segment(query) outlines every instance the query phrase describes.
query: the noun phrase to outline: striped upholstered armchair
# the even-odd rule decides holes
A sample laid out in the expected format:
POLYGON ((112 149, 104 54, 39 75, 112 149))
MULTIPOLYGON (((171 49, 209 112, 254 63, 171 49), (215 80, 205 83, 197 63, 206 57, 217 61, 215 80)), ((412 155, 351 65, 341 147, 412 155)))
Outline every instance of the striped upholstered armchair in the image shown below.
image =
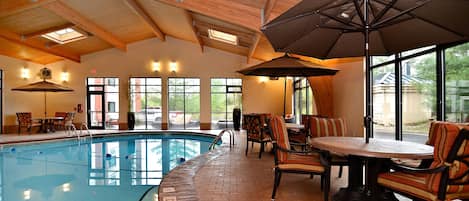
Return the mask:
MULTIPOLYGON (((330 118, 313 115, 302 115, 302 121, 305 126, 305 128, 309 133, 309 137, 313 138, 318 137, 344 137, 346 134, 346 126, 345 121, 341 118, 330 118)), ((333 154, 331 156, 331 165, 339 166, 339 175, 338 173, 339 179, 342 175, 343 167, 348 165, 348 160, 345 156, 333 154)))
POLYGON ((405 166, 394 164, 390 167, 396 171, 379 174, 378 183, 382 186, 393 191, 403 194, 418 200, 426 200, 437 201, 460 199, 469 199, 469 126, 462 126, 457 124, 447 123, 442 123, 436 128, 435 137, 433 161, 428 169, 412 168, 405 166))
POLYGON ((315 175, 321 175, 321 185, 323 187, 324 200, 328 201, 328 198, 330 186, 330 160, 329 153, 321 150, 301 151, 295 151, 290 149, 290 144, 284 119, 279 116, 274 116, 269 123, 269 129, 273 139, 274 154, 275 160, 275 177, 272 195, 272 200, 275 199, 276 190, 280 183, 281 176, 283 172, 290 173, 297 173, 315 175))

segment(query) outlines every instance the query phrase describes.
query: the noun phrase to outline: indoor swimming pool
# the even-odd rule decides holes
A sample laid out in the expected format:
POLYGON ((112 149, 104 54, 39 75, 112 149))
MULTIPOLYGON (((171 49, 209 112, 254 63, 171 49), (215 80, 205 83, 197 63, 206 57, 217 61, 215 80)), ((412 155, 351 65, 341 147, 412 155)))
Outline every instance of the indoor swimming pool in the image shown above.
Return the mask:
POLYGON ((112 136, 78 140, 77 139, 51 142, 35 143, 20 145, 5 145, 1 147, 0 162, 1 166, 0 179, 0 201, 19 201, 23 200, 38 201, 101 201, 105 200, 122 201, 137 201, 144 195, 146 191, 159 184, 165 174, 178 165, 207 151, 214 137, 194 134, 139 134, 112 136))

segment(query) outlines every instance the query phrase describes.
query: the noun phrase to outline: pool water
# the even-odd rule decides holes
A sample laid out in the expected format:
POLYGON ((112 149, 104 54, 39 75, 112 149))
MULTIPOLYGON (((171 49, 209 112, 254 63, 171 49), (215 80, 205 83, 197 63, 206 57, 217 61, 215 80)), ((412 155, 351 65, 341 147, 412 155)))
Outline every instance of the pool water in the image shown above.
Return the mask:
POLYGON ((99 138, 82 140, 69 140, 65 141, 1 147, 0 160, 1 169, 0 176, 0 201, 19 201, 23 200, 38 201, 101 201, 105 200, 120 201, 138 201, 147 190, 160 183, 164 175, 181 163, 207 151, 213 138, 207 136, 172 134, 154 134, 150 135, 137 135, 99 138))

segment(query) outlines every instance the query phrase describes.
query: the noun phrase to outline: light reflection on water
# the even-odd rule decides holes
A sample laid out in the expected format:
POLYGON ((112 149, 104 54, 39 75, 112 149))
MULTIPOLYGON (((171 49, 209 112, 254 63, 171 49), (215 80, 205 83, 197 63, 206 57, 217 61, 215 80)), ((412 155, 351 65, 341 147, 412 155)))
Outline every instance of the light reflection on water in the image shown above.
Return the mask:
POLYGON ((127 136, 97 139, 90 141, 82 141, 72 140, 61 142, 47 143, 18 146, 4 147, 0 153, 1 170, 0 175, 1 188, 0 201, 18 201, 22 200, 41 201, 99 201, 105 200, 122 201, 137 200, 151 187, 160 183, 163 176, 173 168, 187 160, 207 151, 212 138, 199 136, 163 135, 140 135, 131 137, 127 136))

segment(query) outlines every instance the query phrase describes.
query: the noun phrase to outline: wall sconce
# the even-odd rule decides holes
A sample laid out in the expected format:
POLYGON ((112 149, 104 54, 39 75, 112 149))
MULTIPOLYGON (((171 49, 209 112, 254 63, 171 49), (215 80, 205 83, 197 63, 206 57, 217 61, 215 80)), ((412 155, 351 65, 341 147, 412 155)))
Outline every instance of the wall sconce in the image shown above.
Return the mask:
POLYGON ((170 62, 169 67, 170 65, 170 71, 172 72, 176 72, 177 70, 177 63, 175 61, 171 61, 173 62, 170 62))
POLYGON ((160 70, 160 62, 158 61, 153 61, 152 64, 152 71, 155 72, 159 72, 160 70))
POLYGON ((68 82, 69 78, 69 73, 65 71, 61 73, 61 78, 62 82, 68 82))
POLYGON ((263 76, 259 76, 259 82, 264 83, 268 81, 269 79, 269 77, 263 76))
POLYGON ((29 79, 30 75, 29 73, 29 69, 25 67, 21 69, 21 78, 25 80, 28 79, 29 79))

